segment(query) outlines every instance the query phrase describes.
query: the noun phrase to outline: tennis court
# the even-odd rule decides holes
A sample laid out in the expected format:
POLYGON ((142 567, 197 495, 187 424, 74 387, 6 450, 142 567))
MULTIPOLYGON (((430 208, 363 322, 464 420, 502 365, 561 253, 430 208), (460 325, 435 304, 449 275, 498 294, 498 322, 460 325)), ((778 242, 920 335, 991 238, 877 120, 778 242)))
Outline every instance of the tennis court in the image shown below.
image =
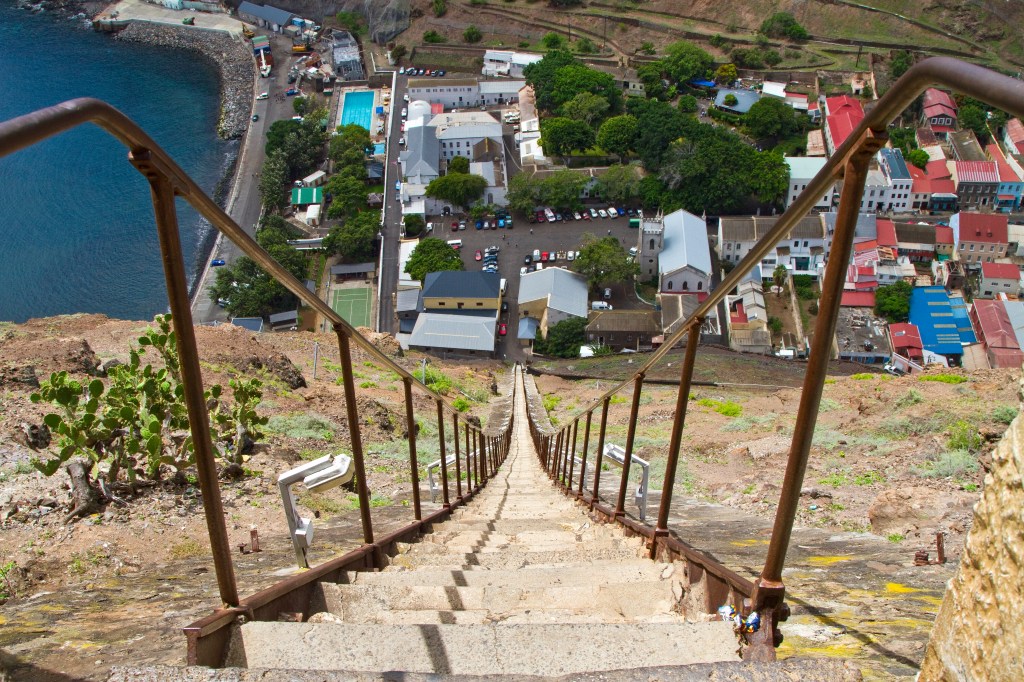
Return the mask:
POLYGON ((355 123, 370 131, 372 124, 372 113, 375 96, 373 91, 350 91, 345 94, 342 113, 341 124, 345 125, 355 123))
POLYGON ((354 327, 370 327, 371 305, 371 289, 364 287, 337 289, 333 292, 332 309, 354 327))

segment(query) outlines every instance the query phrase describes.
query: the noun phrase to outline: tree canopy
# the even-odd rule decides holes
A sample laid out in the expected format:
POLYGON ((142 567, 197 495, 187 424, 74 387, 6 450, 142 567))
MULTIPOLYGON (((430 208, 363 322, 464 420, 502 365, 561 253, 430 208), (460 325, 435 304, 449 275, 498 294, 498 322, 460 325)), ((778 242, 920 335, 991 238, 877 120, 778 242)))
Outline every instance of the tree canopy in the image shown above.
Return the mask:
POLYGON ((900 281, 890 285, 880 286, 875 293, 875 313, 891 322, 903 322, 908 319, 910 308, 910 298, 913 287, 905 281, 900 281))
MULTIPOLYGON (((260 317, 286 309, 296 304, 296 297, 266 273, 251 259, 243 256, 230 265, 219 268, 212 291, 216 299, 226 302, 225 309, 234 317, 260 317)), ((293 247, 287 244, 287 240, 296 236, 298 232, 277 215, 266 219, 256 235, 256 241, 276 260, 293 275, 300 280, 305 279, 307 261, 304 255, 293 247)))
POLYGON ((691 43, 681 41, 669 45, 666 50, 666 55, 661 61, 663 69, 677 82, 685 83, 695 78, 702 78, 706 77, 713 64, 713 58, 706 51, 691 43))
POLYGON ((276 150, 266 158, 259 180, 259 191, 263 204, 269 208, 280 210, 288 203, 288 198, 283 186, 288 182, 288 167, 282 151, 276 150))
POLYGON ((308 113, 304 121, 286 120, 275 121, 267 131, 268 141, 265 148, 268 158, 275 153, 281 153, 287 169, 288 179, 300 177, 314 168, 322 153, 322 149, 327 140, 327 135, 321 127, 321 121, 327 118, 327 110, 321 106, 308 113))
POLYGON ((594 69, 578 63, 564 66, 556 70, 551 94, 553 109, 568 102, 581 93, 591 93, 602 97, 608 102, 610 111, 616 112, 621 109, 622 98, 621 92, 612 75, 594 69))
POLYGON ((563 104, 558 110, 558 114, 563 117, 585 122, 588 126, 592 126, 606 115, 610 107, 609 101, 604 96, 588 92, 581 92, 563 104))
MULTIPOLYGON (((582 65, 580 61, 567 50, 563 49, 550 50, 541 60, 525 67, 523 73, 527 83, 533 87, 538 108, 545 111, 552 111, 559 105, 555 103, 554 94, 554 84, 556 72, 563 67, 571 65, 582 65)), ((570 100, 571 96, 562 101, 570 100)))
POLYGON ((749 111, 744 115, 743 122, 749 133, 757 140, 781 139, 796 133, 799 127, 796 111, 782 100, 774 97, 763 97, 750 107, 749 111))
POLYGON ((364 159, 367 151, 372 149, 372 141, 368 131, 358 124, 351 123, 343 126, 339 126, 337 130, 338 134, 333 136, 330 141, 328 155, 334 162, 340 162, 348 150, 358 150, 360 160, 364 159))
POLYGON ((959 108, 957 118, 961 127, 972 130, 978 138, 981 143, 985 144, 989 136, 987 121, 987 115, 984 109, 973 104, 965 104, 959 108))
POLYGON ((582 151, 594 146, 594 133, 591 127, 584 122, 560 117, 541 119, 541 145, 547 155, 566 155, 574 151, 582 151))
POLYGON ((470 163, 468 157, 456 156, 449 160, 447 168, 447 173, 460 173, 465 174, 469 173, 469 169, 470 163))
POLYGON ((356 178, 336 173, 325 186, 325 191, 331 195, 331 202, 327 212, 327 217, 332 219, 345 217, 354 215, 367 206, 367 189, 365 184, 356 178))
POLYGON ((791 13, 787 12, 778 12, 765 19, 760 26, 759 32, 766 36, 780 38, 789 38, 793 40, 805 40, 809 38, 809 33, 799 24, 791 13))
POLYGON ((686 129, 686 117, 669 103, 652 100, 645 100, 638 98, 631 98, 628 104, 629 113, 636 117, 638 124, 638 133, 634 148, 641 158, 647 171, 659 168, 672 142, 681 137, 686 129))
POLYGON ((511 179, 506 199, 509 208, 516 211, 529 212, 542 205, 550 206, 559 209, 567 209, 578 210, 581 204, 580 195, 588 180, 587 176, 579 172, 567 169, 562 169, 543 176, 531 175, 527 173, 519 173, 511 179))
POLYGON ((930 160, 930 156, 926 151, 919 149, 911 149, 907 155, 906 160, 913 165, 921 169, 925 169, 930 160))
POLYGON ((718 67, 715 73, 715 81, 719 83, 729 85, 738 79, 738 71, 734 63, 725 63, 718 67))
POLYGON ((624 114, 607 119, 599 128, 596 139, 598 145, 608 153, 615 154, 621 158, 628 154, 634 149, 639 133, 639 123, 635 116, 628 114, 624 114))
POLYGON ((639 266, 630 258, 616 237, 606 237, 598 238, 589 233, 583 236, 583 245, 573 264, 573 268, 586 278, 589 286, 593 287, 629 281, 639 273, 639 266))
POLYGON ((405 271, 414 279, 423 281, 427 273, 445 271, 458 271, 464 269, 463 262, 457 251, 447 244, 444 240, 437 238, 427 238, 420 241, 413 251, 406 265, 405 271))
POLYGON ((365 211, 349 217, 343 224, 332 229, 323 242, 323 247, 330 253, 339 255, 345 263, 362 263, 373 259, 375 251, 375 239, 379 229, 381 216, 380 211, 365 211))
POLYGON ((579 357, 580 348, 585 342, 585 329, 588 323, 587 318, 575 317, 569 317, 548 328, 547 339, 539 338, 534 341, 533 348, 535 353, 546 356, 566 358, 579 357))
POLYGON ((481 176, 465 173, 455 172, 436 178, 429 183, 425 191, 427 197, 447 202, 455 206, 466 208, 482 197, 487 187, 487 180, 481 176))
POLYGON ((639 196, 640 188, 640 176, 638 167, 633 164, 625 165, 617 164, 609 167, 597 180, 597 192, 602 198, 613 203, 628 202, 639 196))

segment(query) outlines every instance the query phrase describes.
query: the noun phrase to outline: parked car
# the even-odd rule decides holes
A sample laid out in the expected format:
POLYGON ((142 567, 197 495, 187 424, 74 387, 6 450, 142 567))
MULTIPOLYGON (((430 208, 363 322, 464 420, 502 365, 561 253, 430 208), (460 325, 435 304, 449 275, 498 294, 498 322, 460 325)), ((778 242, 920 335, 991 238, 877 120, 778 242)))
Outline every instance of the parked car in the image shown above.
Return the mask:
POLYGON ((404 66, 399 68, 399 75, 404 75, 406 71, 406 70, 404 66))
POLYGON ((557 261, 557 256, 556 252, 549 252, 548 262, 552 262, 557 261))
POLYGON ((602 208, 603 209, 598 209, 597 214, 602 218, 607 218, 608 214, 606 210, 602 208))
POLYGON ((542 260, 542 252, 538 250, 534 250, 532 256, 532 261, 535 262, 542 260))
POLYGON ((446 70, 443 69, 436 72, 435 73, 436 76, 443 77, 446 75, 446 70))
POLYGON ((259 115, 257 114, 253 114, 251 118, 252 121, 255 122, 259 120, 259 115))
POLYGON ((502 301, 501 308, 501 312, 503 313, 507 313, 509 309, 509 305, 507 301, 502 301))
POLYGON ((549 260, 549 252, 541 252, 541 256, 539 260, 543 262, 549 260))
POLYGON ((627 214, 629 217, 633 217, 636 215, 636 211, 632 208, 628 208, 627 210, 627 214))
POLYGON ((612 297, 612 290, 609 288, 605 288, 603 292, 603 298, 606 300, 610 300, 612 297))
POLYGON ((265 100, 269 98, 269 93, 267 92, 262 92, 255 98, 258 100, 265 100))
POLYGON ((483 257, 481 252, 480 250, 476 250, 474 256, 475 260, 477 261, 481 261, 483 257))
POLYGON ((404 136, 399 139, 399 144, 403 146, 406 144, 406 140, 405 140, 404 136))
POLYGON ((543 210, 539 210, 535 212, 536 222, 540 223, 544 223, 546 220, 546 215, 543 210))
POLYGON ((216 267, 223 266, 226 264, 225 260, 221 259, 215 259, 210 262, 212 267, 216 267))
POLYGON ((629 250, 629 255, 633 258, 634 258, 638 255, 638 251, 637 247, 631 247, 629 250))
POLYGON ((520 272, 521 276, 526 274, 531 271, 529 266, 525 266, 521 267, 520 272))
POLYGON ((525 257, 524 255, 524 264, 526 265, 530 265, 528 264, 532 263, 532 259, 530 255, 526 255, 525 257))
POLYGON ((426 76, 430 76, 432 75, 432 71, 431 69, 427 69, 425 73, 426 76))
POLYGON ((477 230, 481 230, 483 228, 483 224, 482 220, 477 220, 475 223, 475 227, 477 230))
POLYGON ((591 216, 589 212, 585 209, 581 213, 583 220, 587 221, 591 220, 591 216))
POLYGON ((582 218, 581 214, 578 212, 574 212, 573 214, 573 218, 578 221, 579 220, 583 219, 582 218))
POLYGON ((293 88, 289 88, 286 92, 286 96, 293 96, 298 95, 299 91, 297 89, 293 88))
POLYGON ((459 230, 463 230, 463 231, 467 229, 467 225, 466 221, 460 221, 459 224, 459 230))
POLYGON ((597 210, 593 208, 589 209, 589 214, 591 218, 597 218, 599 214, 597 210))
POLYGON ((566 257, 569 262, 570 262, 574 261, 575 257, 575 252, 571 250, 567 252, 567 256, 566 257))
POLYGON ((500 323, 498 329, 498 334, 501 336, 505 336, 507 333, 507 325, 504 323, 500 323))
POLYGON ((458 223, 454 221, 452 222, 451 223, 451 231, 453 231, 453 232, 458 230, 458 223))

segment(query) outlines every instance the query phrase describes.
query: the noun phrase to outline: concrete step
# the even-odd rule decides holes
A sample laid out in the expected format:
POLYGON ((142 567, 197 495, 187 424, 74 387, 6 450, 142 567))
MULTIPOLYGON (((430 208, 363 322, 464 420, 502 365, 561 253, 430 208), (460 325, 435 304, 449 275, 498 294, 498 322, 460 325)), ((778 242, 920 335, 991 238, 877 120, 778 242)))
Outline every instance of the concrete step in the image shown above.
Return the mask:
POLYGON ((580 518, 579 514, 567 515, 561 521, 549 519, 530 518, 524 519, 488 519, 466 520, 451 520, 435 526, 435 531, 488 531, 509 534, 517 534, 523 532, 554 529, 576 532, 582 532, 597 527, 601 527, 611 534, 622 534, 616 526, 608 525, 601 526, 580 518))
POLYGON ((313 623, 250 622, 233 631, 227 665, 240 667, 304 670, 391 671, 472 675, 558 675, 649 666, 681 665, 739 660, 737 637, 730 623, 715 621, 702 623, 646 624, 586 624, 380 625, 313 623))
POLYGON ((510 585, 477 587, 422 585, 366 585, 320 584, 318 596, 313 602, 313 610, 330 612, 350 623, 372 622, 373 616, 385 611, 482 611, 494 616, 526 611, 563 610, 601 615, 613 620, 621 617, 629 621, 639 621, 652 616, 678 613, 678 604, 683 594, 682 584, 675 579, 642 582, 599 584, 591 582, 536 587, 528 586, 517 580, 510 585))
POLYGON ((515 584, 537 588, 564 585, 644 582, 664 580, 681 575, 681 564, 659 563, 644 559, 630 561, 598 561, 583 566, 568 564, 556 566, 528 567, 517 570, 504 570, 500 569, 471 571, 451 570, 433 570, 428 567, 417 570, 397 570, 394 566, 380 572, 347 572, 343 581, 347 584, 372 585, 412 586, 417 585, 481 587, 505 586, 515 584))
MULTIPOLYGON (((563 609, 548 609, 544 610, 529 610, 495 614, 480 610, 462 611, 434 610, 404 610, 382 611, 370 614, 363 620, 363 624, 416 625, 442 624, 453 625, 479 625, 499 622, 509 624, 589 624, 612 623, 674 623, 686 621, 682 615, 673 613, 649 615, 640 620, 628 618, 624 616, 563 609)), ((345 618, 326 611, 311 614, 308 623, 349 623, 345 618)))
POLYGON ((734 662, 706 663, 678 666, 606 671, 553 676, 491 675, 445 675, 409 673, 371 673, 352 671, 315 671, 272 669, 247 670, 238 668, 218 669, 165 666, 137 667, 115 667, 106 682, 266 682, 270 680, 287 680, 291 682, 435 682, 648 682, 655 680, 666 682, 807 682, 860 682, 863 678, 857 666, 850 662, 831 659, 811 659, 789 658, 783 661, 768 663, 734 662))
POLYGON ((454 570, 471 570, 475 567, 493 569, 513 569, 529 566, 572 563, 576 564, 602 560, 632 560, 641 557, 643 548, 641 542, 635 547, 593 549, 584 547, 535 552, 509 549, 503 552, 454 554, 445 552, 410 552, 397 555, 390 559, 390 564, 407 568, 422 566, 444 567, 454 570))
POLYGON ((607 542, 623 538, 623 534, 617 534, 602 528, 591 528, 579 531, 552 526, 545 529, 528 530, 511 533, 507 533, 489 530, 466 530, 446 527, 423 537, 423 542, 437 544, 466 545, 484 545, 499 546, 513 544, 525 545, 535 543, 539 545, 557 543, 570 544, 580 542, 607 542))

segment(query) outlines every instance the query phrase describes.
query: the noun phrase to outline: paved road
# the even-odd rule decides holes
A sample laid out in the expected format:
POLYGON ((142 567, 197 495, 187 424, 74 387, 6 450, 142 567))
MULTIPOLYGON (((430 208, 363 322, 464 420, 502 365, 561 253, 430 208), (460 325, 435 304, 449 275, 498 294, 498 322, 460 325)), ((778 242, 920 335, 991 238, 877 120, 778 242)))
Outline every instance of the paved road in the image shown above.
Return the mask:
MULTIPOLYGON (((379 331, 393 334, 397 332, 397 322, 394 311, 394 297, 397 290, 399 251, 399 242, 401 231, 402 208, 400 202, 396 200, 395 181, 401 179, 401 171, 398 161, 400 149, 398 141, 402 135, 400 131, 401 121, 400 116, 391 116, 389 123, 386 156, 386 182, 384 190, 384 223, 382 231, 382 248, 377 329, 379 331)), ((396 75, 394 88, 391 101, 392 112, 399 111, 405 105, 403 98, 407 90, 407 78, 403 75, 396 75)))
MULTIPOLYGON (((264 146, 266 131, 273 122, 282 118, 290 118, 293 114, 291 98, 278 99, 287 89, 287 69, 299 58, 290 54, 291 40, 271 35, 272 48, 276 61, 271 77, 266 79, 256 76, 255 93, 269 92, 269 99, 254 101, 252 113, 259 115, 259 120, 251 123, 239 156, 234 186, 228 200, 228 215, 251 235, 255 235, 255 227, 261 211, 261 201, 256 173, 262 168, 265 158, 264 146)), ((193 297, 192 310, 194 320, 198 323, 228 320, 228 315, 211 297, 210 288, 214 282, 216 268, 207 267, 193 297)), ((230 263, 242 255, 240 250, 226 239, 220 239, 214 249, 212 257, 230 263)))

